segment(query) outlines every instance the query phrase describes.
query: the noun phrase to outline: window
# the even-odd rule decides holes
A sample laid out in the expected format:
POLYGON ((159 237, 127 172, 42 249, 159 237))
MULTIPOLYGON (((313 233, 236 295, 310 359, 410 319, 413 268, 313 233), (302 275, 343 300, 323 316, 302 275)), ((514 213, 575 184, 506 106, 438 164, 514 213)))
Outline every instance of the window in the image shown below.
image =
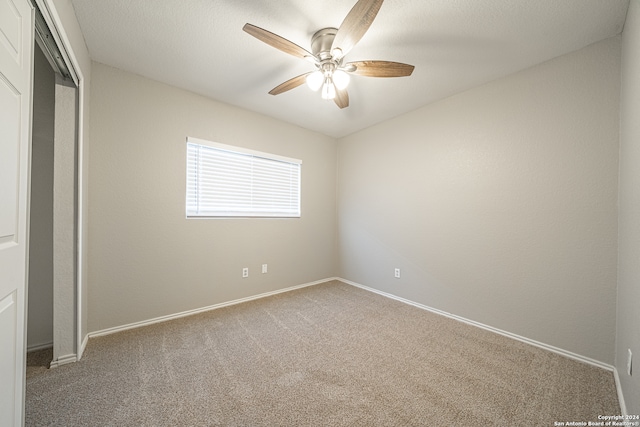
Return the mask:
POLYGON ((186 213, 187 217, 300 217, 300 189, 301 161, 266 153, 191 138, 187 138, 187 172, 186 213))

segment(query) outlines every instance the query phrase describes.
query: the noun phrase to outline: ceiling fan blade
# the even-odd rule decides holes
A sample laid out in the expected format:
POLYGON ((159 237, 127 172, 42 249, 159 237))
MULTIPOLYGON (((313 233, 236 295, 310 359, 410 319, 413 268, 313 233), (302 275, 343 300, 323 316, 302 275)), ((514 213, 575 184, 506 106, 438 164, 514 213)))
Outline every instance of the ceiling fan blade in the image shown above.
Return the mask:
POLYGON ((331 50, 340 49, 341 53, 338 53, 338 56, 342 57, 346 55, 363 36, 369 28, 376 16, 384 0, 359 0, 354 6, 345 18, 340 27, 333 41, 331 50))
POLYGON ((277 95, 295 88, 305 83, 306 81, 306 77, 312 72, 308 72, 290 79, 279 85, 270 91, 269 94, 273 95, 277 95))
POLYGON ((346 89, 340 90, 336 89, 336 95, 334 99, 334 101, 339 108, 341 109, 345 108, 349 106, 349 98, 348 93, 346 89))
POLYGON ((397 77, 410 76, 412 73, 415 67, 412 65, 402 63, 387 61, 358 61, 345 64, 346 71, 352 74, 371 77, 397 77), (352 66, 356 66, 355 70, 351 71, 347 70, 352 66))
POLYGON ((244 31, 267 44, 288 54, 301 58, 310 57, 314 57, 311 53, 294 43, 282 37, 254 25, 248 23, 243 26, 244 31))

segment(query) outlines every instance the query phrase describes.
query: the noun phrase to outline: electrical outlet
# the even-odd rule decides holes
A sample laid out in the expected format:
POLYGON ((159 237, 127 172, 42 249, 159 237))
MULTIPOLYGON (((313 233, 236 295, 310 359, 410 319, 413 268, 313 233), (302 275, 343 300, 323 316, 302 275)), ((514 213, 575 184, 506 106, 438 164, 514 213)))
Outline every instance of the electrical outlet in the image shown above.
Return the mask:
POLYGON ((394 275, 395 278, 400 278, 400 270, 399 268, 395 268, 394 275))
POLYGON ((268 265, 266 264, 262 264, 262 273, 264 274, 268 272, 268 265))
POLYGON ((242 271, 242 276, 243 278, 247 278, 249 275, 249 269, 247 268, 243 268, 242 271))
POLYGON ((632 353, 631 349, 628 349, 628 353, 627 368, 627 373, 630 377, 632 374, 632 353))

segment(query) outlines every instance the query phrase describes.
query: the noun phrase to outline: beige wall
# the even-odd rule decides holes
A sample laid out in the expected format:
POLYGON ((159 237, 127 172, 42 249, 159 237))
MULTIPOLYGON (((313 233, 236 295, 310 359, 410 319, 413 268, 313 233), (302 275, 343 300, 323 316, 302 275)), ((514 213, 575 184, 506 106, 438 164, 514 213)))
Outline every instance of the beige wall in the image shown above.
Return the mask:
POLYGON ((438 102, 342 139, 338 146, 339 276, 450 313, 609 364, 614 362, 617 222, 616 200, 618 169, 618 114, 620 74, 620 38, 612 38, 483 86, 438 102), (393 268, 401 268, 401 279, 393 278, 393 268))
POLYGON ((616 354, 616 365, 629 414, 640 414, 640 228, 640 0, 631 0, 622 40, 622 68, 620 156, 619 225, 619 243, 618 304, 616 354), (627 359, 628 349, 632 350, 635 360, 635 371, 633 376, 627 376, 627 359))
POLYGON ((334 139, 221 103, 97 63, 93 63, 91 97, 90 214, 89 275, 89 331, 96 331, 215 304, 331 277, 336 273, 336 208, 335 204, 336 172, 336 143, 334 139), (185 219, 185 140, 187 136, 273 153, 302 160, 302 217, 298 219, 185 219), (250 267, 250 278, 243 279, 240 274, 243 267, 250 267), (260 266, 268 263, 269 272, 261 275, 260 266))

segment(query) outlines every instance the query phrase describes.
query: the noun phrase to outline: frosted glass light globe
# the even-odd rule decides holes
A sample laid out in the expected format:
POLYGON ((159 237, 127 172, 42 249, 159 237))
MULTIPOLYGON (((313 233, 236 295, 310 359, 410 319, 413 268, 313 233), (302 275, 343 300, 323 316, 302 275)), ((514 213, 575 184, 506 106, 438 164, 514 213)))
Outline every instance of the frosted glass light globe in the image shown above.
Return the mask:
POLYGON ((338 90, 341 90, 346 89, 350 81, 350 76, 345 72, 341 70, 336 70, 333 74, 332 80, 338 90))
POLYGON ((327 100, 331 100, 335 98, 336 94, 336 89, 333 83, 330 78, 327 78, 322 88, 322 98, 327 100))
POLYGON ((307 76, 306 78, 306 82, 309 88, 314 91, 318 91, 321 87, 323 83, 324 79, 323 73, 319 71, 315 71, 307 76))

